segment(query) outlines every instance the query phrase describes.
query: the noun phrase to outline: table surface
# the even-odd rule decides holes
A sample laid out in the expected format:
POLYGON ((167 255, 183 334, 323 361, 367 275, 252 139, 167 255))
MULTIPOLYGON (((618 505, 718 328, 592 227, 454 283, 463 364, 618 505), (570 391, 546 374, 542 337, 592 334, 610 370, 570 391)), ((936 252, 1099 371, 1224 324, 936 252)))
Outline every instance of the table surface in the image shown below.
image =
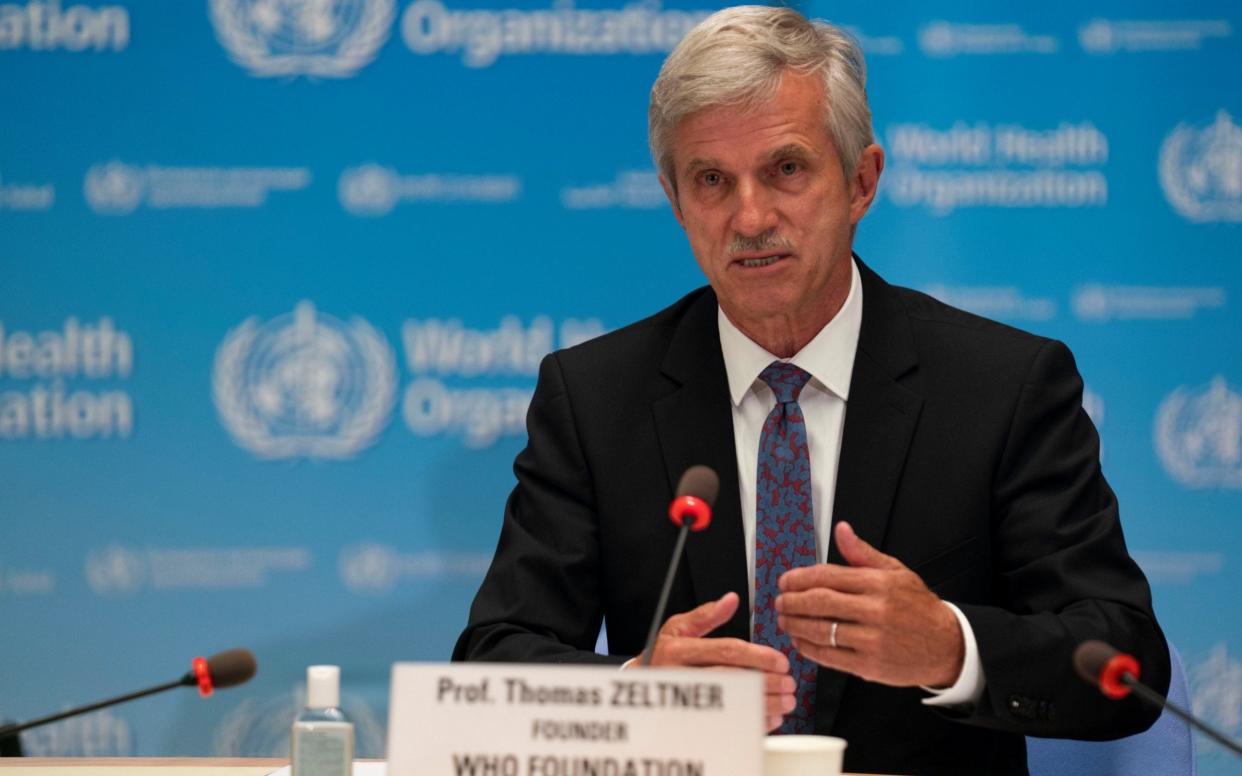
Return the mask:
POLYGON ((170 773, 176 776, 263 776, 288 764, 288 759, 250 758, 51 758, 26 757, 22 758, 0 758, 0 768, 6 776, 82 776, 87 772, 104 776, 119 776, 139 770, 159 769, 160 773, 170 773))
MULTIPOLYGON (((288 764, 288 759, 272 758, 52 758, 25 757, 21 758, 0 758, 0 770, 4 770, 4 776, 83 776, 87 773, 102 776, 123 776, 139 770, 144 771, 158 769, 160 773, 169 773, 175 776, 264 776, 288 764)), ((843 774, 843 776, 867 776, 864 774, 843 774)))

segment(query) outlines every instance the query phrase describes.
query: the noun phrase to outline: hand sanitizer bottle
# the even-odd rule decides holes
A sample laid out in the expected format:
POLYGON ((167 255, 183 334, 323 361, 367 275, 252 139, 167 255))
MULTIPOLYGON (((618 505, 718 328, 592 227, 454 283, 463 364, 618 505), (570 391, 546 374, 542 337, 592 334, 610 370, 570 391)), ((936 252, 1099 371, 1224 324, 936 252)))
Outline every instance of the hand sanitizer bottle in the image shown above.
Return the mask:
POLYGON ((319 665, 307 667, 307 706, 293 722, 291 737, 291 764, 292 776, 350 776, 354 754, 354 727, 339 708, 339 692, 340 670, 338 666, 319 665))

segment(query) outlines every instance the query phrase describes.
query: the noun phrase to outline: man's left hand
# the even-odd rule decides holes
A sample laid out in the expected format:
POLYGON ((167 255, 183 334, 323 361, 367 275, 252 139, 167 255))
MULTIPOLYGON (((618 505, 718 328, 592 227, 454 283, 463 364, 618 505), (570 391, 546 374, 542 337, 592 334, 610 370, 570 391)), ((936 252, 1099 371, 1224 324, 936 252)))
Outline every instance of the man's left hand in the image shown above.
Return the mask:
POLYGON ((782 575, 778 583, 782 592, 777 598, 778 626, 789 634, 795 649, 821 665, 892 686, 951 687, 961 673, 965 649, 961 628, 951 609, 923 583, 922 579, 898 560, 881 552, 860 539, 847 522, 836 525, 833 538, 848 566, 827 563, 793 569, 782 575), (833 622, 836 629, 833 646, 833 622))

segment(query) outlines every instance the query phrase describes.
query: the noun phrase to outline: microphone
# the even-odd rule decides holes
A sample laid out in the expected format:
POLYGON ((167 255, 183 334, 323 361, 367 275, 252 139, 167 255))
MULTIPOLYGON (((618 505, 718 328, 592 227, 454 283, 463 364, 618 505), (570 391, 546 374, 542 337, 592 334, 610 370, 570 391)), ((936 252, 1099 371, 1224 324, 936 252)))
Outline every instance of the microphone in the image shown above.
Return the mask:
POLYGON ((680 530, 650 627, 641 662, 642 667, 649 666, 654 653, 654 647, 663 618, 672 584, 689 531, 702 531, 710 525, 713 505, 719 490, 719 477, 710 467, 696 464, 685 471, 679 481, 675 497, 669 506, 669 518, 680 530))
POLYGON ((1147 703, 1159 709, 1167 709, 1176 716, 1216 740, 1235 754, 1242 756, 1242 746, 1235 742, 1139 681, 1140 669, 1138 661, 1131 655, 1121 652, 1107 643, 1096 640, 1089 640, 1079 645, 1075 650, 1073 657, 1074 668, 1080 677, 1089 684, 1096 686, 1108 698, 1118 700, 1132 693, 1147 703))
POLYGON ((21 723, 16 723, 0 726, 0 741, 10 737, 16 738, 16 734, 27 729, 47 724, 181 686, 197 687, 201 696, 206 697, 212 694, 215 688, 226 688, 242 684, 254 676, 257 669, 256 661, 251 651, 241 648, 235 648, 213 655, 209 658, 197 657, 192 659, 192 669, 178 679, 142 690, 21 723))
POLYGON ((253 677, 257 670, 257 663, 254 656, 249 650, 242 648, 235 648, 215 654, 205 659, 196 657, 193 663, 195 667, 181 678, 180 683, 184 686, 198 685, 203 696, 210 695, 213 687, 223 689, 243 684, 253 677), (198 660, 206 663, 206 673, 209 678, 208 687, 204 691, 202 678, 197 669, 198 660))

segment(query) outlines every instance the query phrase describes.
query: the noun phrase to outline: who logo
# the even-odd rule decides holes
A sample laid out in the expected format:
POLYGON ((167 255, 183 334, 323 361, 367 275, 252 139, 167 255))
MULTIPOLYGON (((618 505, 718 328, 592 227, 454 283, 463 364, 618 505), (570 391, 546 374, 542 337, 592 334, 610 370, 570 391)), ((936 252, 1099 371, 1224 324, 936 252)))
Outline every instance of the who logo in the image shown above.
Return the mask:
POLYGON ((114 160, 107 163, 94 165, 89 168, 84 179, 83 190, 89 206, 97 213, 112 215, 123 215, 131 213, 140 205, 146 193, 146 178, 142 170, 132 165, 114 160))
POLYGON ((338 181, 338 197, 343 207, 353 215, 374 217, 386 215, 394 209, 399 199, 400 180, 395 170, 372 163, 357 167, 348 168, 343 171, 338 181))
POLYGON ((1234 124, 1229 114, 1222 110, 1211 125, 1199 129, 1181 122, 1167 137, 1160 148, 1158 167, 1159 178, 1167 200, 1180 215, 1193 222, 1242 222, 1242 129, 1234 124))
POLYGON ((341 579, 346 588, 354 593, 377 595, 392 592, 401 573, 401 559, 397 551, 391 546, 376 544, 363 544, 344 548, 339 555, 338 568, 341 579))
POLYGON ((1157 412, 1154 433, 1156 450, 1165 469, 1173 479, 1190 488, 1242 488, 1242 396, 1230 389, 1223 378, 1218 375, 1206 389, 1188 389, 1180 386, 1162 402, 1157 412))
MULTIPOLYGON (((248 697, 236 702, 217 724, 213 738, 213 755, 226 758, 251 757, 289 759, 289 730, 299 709, 305 708, 307 700, 305 684, 300 682, 286 691, 251 691, 248 697)), ((367 695, 343 691, 339 702, 347 716, 354 724, 357 756, 363 758, 384 757, 384 722, 367 695)), ((299 668, 291 658, 275 666, 276 671, 295 675, 299 668)), ((273 667, 265 656, 265 672, 273 667)))
POLYGON ((213 377, 213 396, 221 421, 238 445, 266 459, 295 458, 346 459, 369 447, 388 424, 395 399, 396 384, 394 354, 386 339, 363 319, 355 317, 348 325, 336 318, 318 313, 309 301, 301 301, 294 311, 262 325, 253 317, 228 333, 216 352, 213 377))
POLYGON ((106 547, 96 548, 88 553, 85 566, 85 574, 88 585, 93 592, 103 597, 123 597, 131 595, 143 588, 147 581, 149 574, 148 564, 143 556, 133 549, 114 544, 106 547))
POLYGON ((209 14, 218 39, 234 61, 258 77, 301 75, 340 78, 350 77, 373 60, 390 35, 395 13, 395 0, 209 0, 209 14))

